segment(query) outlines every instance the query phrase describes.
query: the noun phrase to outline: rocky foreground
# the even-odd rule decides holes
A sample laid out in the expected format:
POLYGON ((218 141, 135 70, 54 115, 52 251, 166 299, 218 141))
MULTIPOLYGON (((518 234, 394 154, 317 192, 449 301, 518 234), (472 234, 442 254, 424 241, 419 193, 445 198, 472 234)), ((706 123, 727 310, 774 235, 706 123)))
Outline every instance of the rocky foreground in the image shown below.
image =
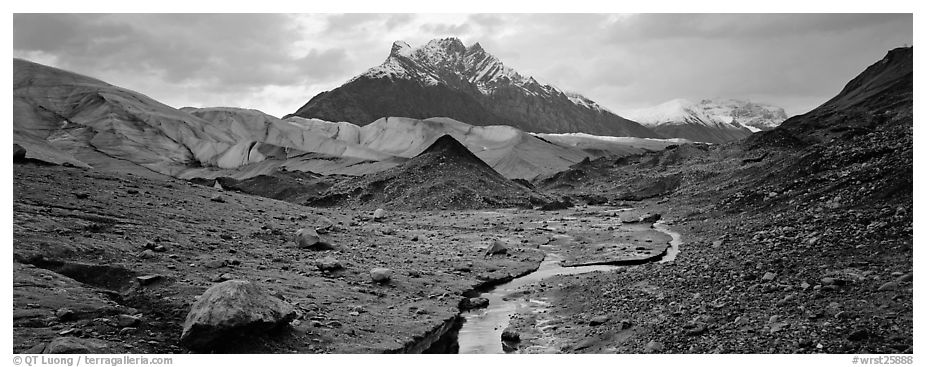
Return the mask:
MULTIPOLYGON (((14 167, 14 280, 14 352, 50 351, 55 342, 78 342, 72 350, 100 350, 105 352, 168 353, 219 351, 280 353, 371 352, 420 351, 421 340, 435 330, 448 327, 458 313, 463 293, 485 283, 502 280, 534 269, 543 258, 536 246, 548 240, 544 231, 508 232, 519 223, 490 221, 478 212, 381 213, 317 209, 270 199, 222 191, 170 178, 156 179, 63 167, 22 163, 14 167), (180 338, 195 302, 212 285, 241 280, 259 285, 263 296, 284 301, 294 312, 291 324, 285 311, 268 320, 285 325, 224 325, 220 319, 212 326, 231 332, 274 329, 266 333, 253 333, 246 343, 236 343, 230 338, 200 341, 180 338), (484 251, 497 240, 505 244, 507 253, 488 255, 484 251)), ((245 314, 264 311, 245 308, 245 314)))

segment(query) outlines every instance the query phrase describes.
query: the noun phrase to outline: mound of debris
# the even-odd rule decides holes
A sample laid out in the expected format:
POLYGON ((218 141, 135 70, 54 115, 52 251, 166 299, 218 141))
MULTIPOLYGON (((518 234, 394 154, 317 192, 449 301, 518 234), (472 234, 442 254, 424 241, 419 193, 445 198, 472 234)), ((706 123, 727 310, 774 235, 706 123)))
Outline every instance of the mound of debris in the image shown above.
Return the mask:
POLYGON ((543 195, 503 177, 451 136, 445 134, 420 154, 399 167, 341 182, 328 189, 321 197, 308 200, 306 204, 314 206, 356 205, 363 207, 388 207, 398 209, 471 209, 509 207, 528 207, 545 204, 548 200, 543 195))

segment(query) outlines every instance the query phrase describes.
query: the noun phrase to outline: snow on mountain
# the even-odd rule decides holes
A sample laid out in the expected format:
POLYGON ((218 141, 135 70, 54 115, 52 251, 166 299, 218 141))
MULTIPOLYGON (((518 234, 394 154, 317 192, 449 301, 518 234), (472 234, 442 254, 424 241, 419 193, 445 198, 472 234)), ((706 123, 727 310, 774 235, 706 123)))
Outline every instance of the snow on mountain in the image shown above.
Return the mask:
POLYGON ((625 114, 630 118, 653 129, 666 137, 685 138, 690 140, 716 143, 743 138, 753 132, 771 129, 778 125, 788 117, 782 108, 770 105, 732 99, 726 100, 714 100, 706 99, 696 102, 684 99, 675 99, 653 107, 631 111, 625 114))
POLYGON ((394 42, 388 56, 383 63, 367 70, 336 89, 318 94, 290 116, 295 116, 332 121, 346 121, 362 126, 384 117, 406 117, 420 119, 435 117, 446 117, 474 125, 508 125, 530 132, 582 132, 600 135, 650 137, 659 137, 655 133, 636 123, 614 114, 586 97, 538 82, 535 78, 523 75, 507 66, 477 43, 467 47, 457 37, 432 40, 418 47, 413 47, 402 41, 394 42))
POLYGON ((648 126, 656 126, 670 124, 689 124, 694 123, 709 126, 722 126, 726 124, 736 127, 745 127, 753 131, 766 130, 776 127, 787 118, 785 111, 780 107, 735 99, 719 100, 704 99, 698 102, 694 102, 684 99, 675 99, 654 107, 630 111, 624 114, 629 118, 648 126))

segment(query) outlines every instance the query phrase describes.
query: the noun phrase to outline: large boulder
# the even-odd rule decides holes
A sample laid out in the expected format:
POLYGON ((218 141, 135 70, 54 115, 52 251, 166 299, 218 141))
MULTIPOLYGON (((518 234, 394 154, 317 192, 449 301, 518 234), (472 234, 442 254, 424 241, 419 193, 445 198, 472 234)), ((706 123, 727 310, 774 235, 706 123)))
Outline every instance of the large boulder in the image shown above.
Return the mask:
POLYGON ((319 251, 330 250, 334 248, 331 244, 320 236, 314 228, 304 228, 297 231, 294 237, 294 241, 299 248, 319 251))
POLYGON ((211 287, 194 303, 185 321, 180 341, 190 349, 201 350, 213 349, 222 341, 238 338, 249 338, 255 333, 263 333, 287 324, 295 318, 296 314, 292 305, 271 295, 255 284, 242 280, 230 280, 211 287))
POLYGON ((58 337, 51 341, 44 350, 43 354, 95 354, 108 353, 109 346, 103 341, 98 339, 69 337, 58 337))

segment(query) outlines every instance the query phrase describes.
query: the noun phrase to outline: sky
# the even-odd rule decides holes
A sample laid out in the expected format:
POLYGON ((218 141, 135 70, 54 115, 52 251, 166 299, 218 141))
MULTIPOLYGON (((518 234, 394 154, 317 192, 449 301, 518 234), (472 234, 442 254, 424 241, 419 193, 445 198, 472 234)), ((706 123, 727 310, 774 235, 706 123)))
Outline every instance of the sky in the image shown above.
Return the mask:
POLYGON ((477 42, 506 65, 545 84, 580 93, 616 113, 652 106, 674 99, 736 98, 781 106, 791 115, 807 112, 837 94, 848 81, 896 47, 913 44, 912 14, 355 14, 13 14, 13 56, 83 74, 139 92, 174 107, 228 106, 257 109, 279 117, 293 112, 318 93, 330 90, 385 60, 394 41, 401 40, 415 47, 435 38, 458 37, 468 46, 477 42))

